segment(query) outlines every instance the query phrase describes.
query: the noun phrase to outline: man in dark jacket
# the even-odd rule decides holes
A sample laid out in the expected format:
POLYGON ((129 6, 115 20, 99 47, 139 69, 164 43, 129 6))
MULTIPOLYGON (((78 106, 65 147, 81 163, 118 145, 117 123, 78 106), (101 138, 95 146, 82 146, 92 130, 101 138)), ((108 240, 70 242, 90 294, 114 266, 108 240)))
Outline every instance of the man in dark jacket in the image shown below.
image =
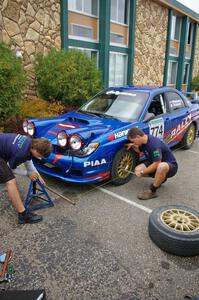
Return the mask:
POLYGON ((32 162, 32 157, 38 158, 38 159, 49 156, 52 150, 52 146, 49 140, 42 138, 36 139, 32 139, 26 136, 18 134, 0 134, 0 184, 5 184, 8 192, 9 197, 13 205, 18 213, 18 220, 19 224, 32 223, 40 222, 42 220, 42 216, 37 215, 30 212, 26 211, 19 192, 17 186, 14 174, 25 175, 30 176, 30 179, 34 181, 34 180, 39 179, 42 184, 46 184, 42 178, 35 168, 32 162), (26 170, 21 170, 18 166, 24 163, 26 170))
POLYGON ((147 160, 140 164, 136 167, 134 172, 137 177, 145 176, 149 176, 154 177, 154 181, 151 185, 149 189, 142 192, 137 195, 140 200, 146 200, 157 197, 156 191, 169 177, 173 177, 177 172, 178 166, 175 158, 173 154, 168 145, 158 138, 151 135, 146 135, 141 129, 137 128, 131 128, 128 132, 127 137, 130 143, 126 145, 128 149, 131 148, 138 153, 143 152, 147 160))

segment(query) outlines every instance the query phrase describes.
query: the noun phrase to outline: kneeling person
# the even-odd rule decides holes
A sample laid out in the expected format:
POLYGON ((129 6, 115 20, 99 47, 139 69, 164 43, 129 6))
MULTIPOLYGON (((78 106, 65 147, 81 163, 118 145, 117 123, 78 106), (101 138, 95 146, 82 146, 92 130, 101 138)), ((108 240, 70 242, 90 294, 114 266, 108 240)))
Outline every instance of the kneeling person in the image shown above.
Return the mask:
POLYGON ((157 197, 156 191, 161 185, 163 183, 168 179, 166 178, 173 177, 177 173, 178 165, 174 156, 167 144, 166 144, 160 139, 151 135, 146 135, 141 129, 137 128, 131 128, 128 132, 127 137, 130 143, 127 145, 128 149, 131 148, 138 153, 143 152, 146 158, 146 161, 136 166, 135 170, 135 174, 137 177, 146 176, 150 176, 154 177, 154 181, 151 185, 149 189, 142 192, 137 195, 140 200, 146 200, 157 197))

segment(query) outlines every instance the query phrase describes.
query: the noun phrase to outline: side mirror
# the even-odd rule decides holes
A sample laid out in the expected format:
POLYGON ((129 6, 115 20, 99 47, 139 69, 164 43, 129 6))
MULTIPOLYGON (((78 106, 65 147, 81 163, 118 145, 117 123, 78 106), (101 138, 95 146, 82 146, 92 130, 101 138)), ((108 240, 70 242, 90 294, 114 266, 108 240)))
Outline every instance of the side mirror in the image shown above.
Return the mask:
POLYGON ((194 104, 199 104, 199 98, 198 98, 191 100, 191 103, 194 104))
POLYGON ((154 115, 156 114, 152 113, 147 112, 143 121, 146 122, 150 121, 151 120, 156 116, 154 115))

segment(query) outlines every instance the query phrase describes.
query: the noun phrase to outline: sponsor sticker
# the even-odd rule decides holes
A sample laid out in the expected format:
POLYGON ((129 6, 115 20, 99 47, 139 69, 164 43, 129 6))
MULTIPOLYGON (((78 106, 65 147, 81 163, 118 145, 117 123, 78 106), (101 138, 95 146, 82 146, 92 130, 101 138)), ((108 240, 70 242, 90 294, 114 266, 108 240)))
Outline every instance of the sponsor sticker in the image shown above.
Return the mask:
POLYGON ((98 166, 104 164, 106 164, 106 160, 107 159, 103 158, 100 160, 90 161, 84 162, 84 167, 91 167, 98 166))

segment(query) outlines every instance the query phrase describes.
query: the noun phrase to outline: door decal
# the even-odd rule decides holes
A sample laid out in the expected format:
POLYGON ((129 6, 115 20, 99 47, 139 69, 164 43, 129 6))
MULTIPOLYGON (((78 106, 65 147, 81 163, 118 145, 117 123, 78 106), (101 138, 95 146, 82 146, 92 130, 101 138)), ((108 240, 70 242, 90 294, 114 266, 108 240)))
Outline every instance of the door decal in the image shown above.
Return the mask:
POLYGON ((164 135, 164 122, 163 118, 157 118, 159 119, 155 119, 151 120, 148 124, 149 124, 149 133, 152 135, 161 139, 163 139, 164 135))

